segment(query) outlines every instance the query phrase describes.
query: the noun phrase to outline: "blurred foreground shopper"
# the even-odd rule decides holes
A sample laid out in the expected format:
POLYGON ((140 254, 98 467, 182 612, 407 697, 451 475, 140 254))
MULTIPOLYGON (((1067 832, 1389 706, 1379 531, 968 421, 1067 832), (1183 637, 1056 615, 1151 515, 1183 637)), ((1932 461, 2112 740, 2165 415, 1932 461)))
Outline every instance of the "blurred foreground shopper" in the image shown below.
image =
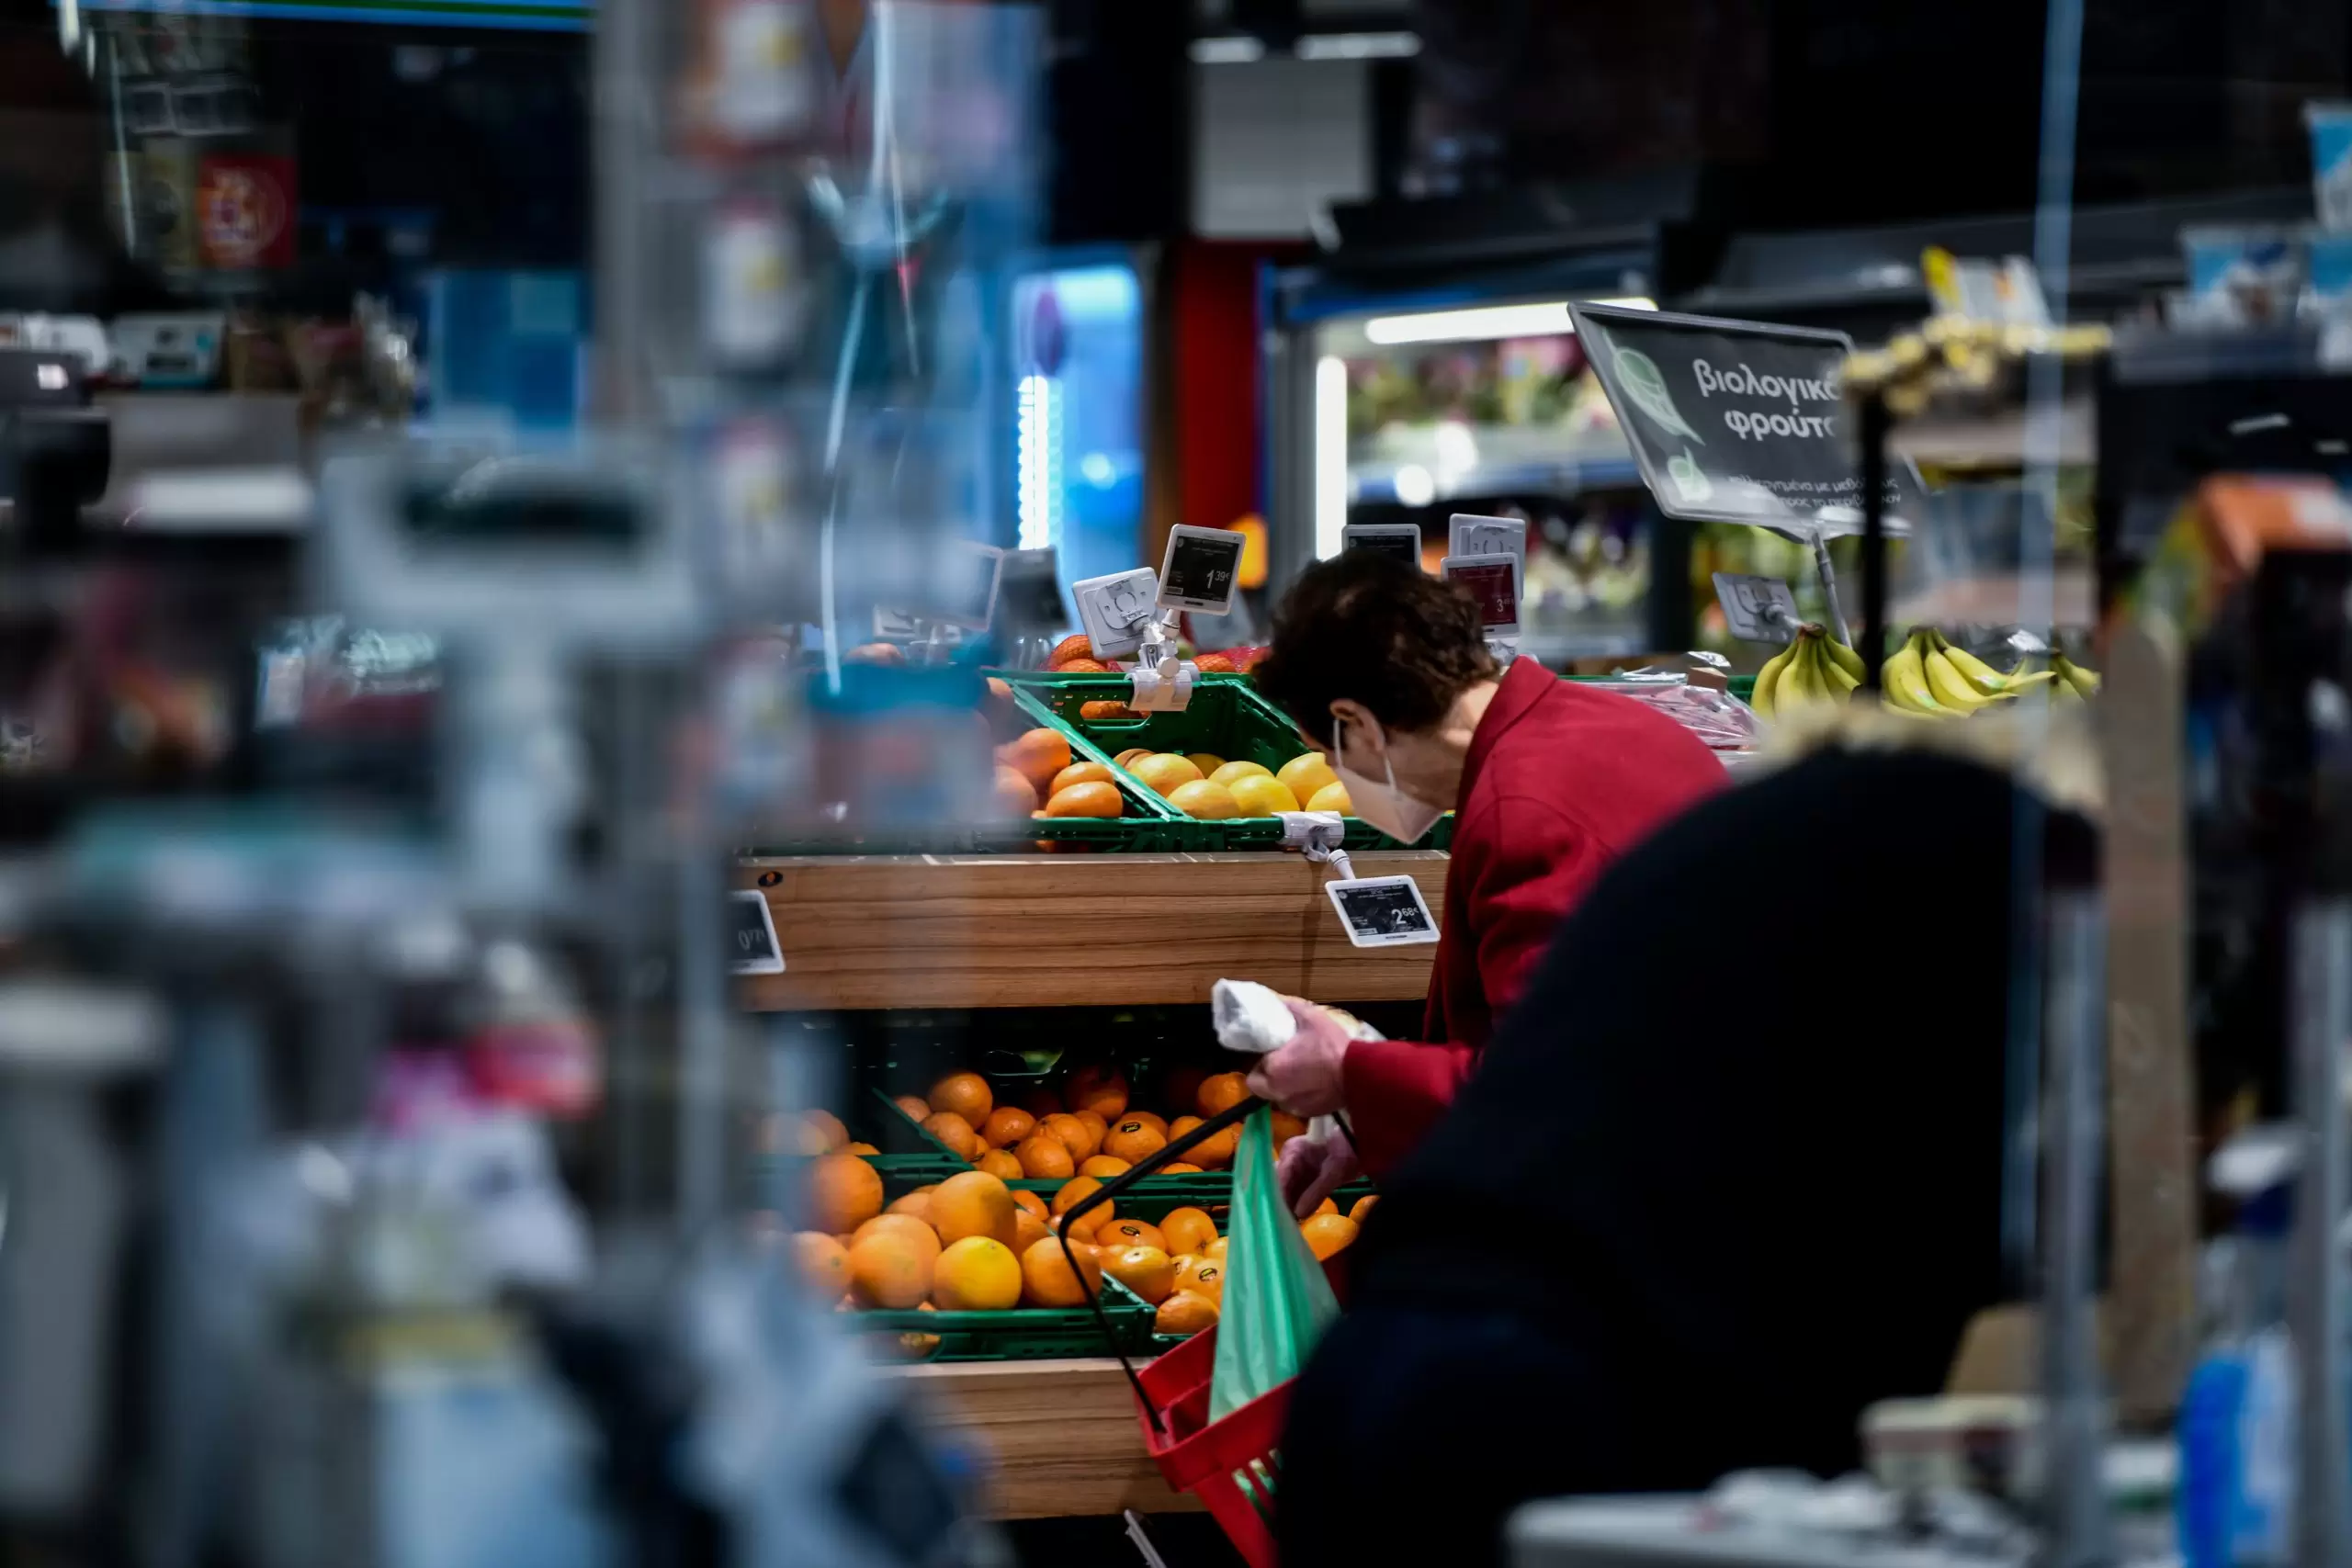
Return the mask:
MULTIPOLYGON (((2084 818, 2045 810, 2001 773, 1969 760, 1905 751, 1838 750, 1816 756, 1696 807, 1613 866, 1574 913, 1449 1113, 1387 1184, 1356 1251, 1350 1309, 1304 1372, 1292 1406, 1279 1511, 1284 1568, 1385 1562, 1496 1562, 1508 1511, 1539 1496, 1703 1488, 1734 1469, 1787 1465, 1834 1477, 1858 1463, 1857 1416, 1871 1401, 1939 1392, 1966 1321, 2004 1294, 2000 1224, 2014 842, 2041 827, 2039 873, 2086 875, 2096 844, 2084 818)), ((2015 893, 2030 908, 2040 874, 2015 893)))
MULTIPOLYGON (((1532 659, 1500 669, 1486 646, 1477 608, 1464 591, 1374 550, 1354 550, 1307 570, 1277 610, 1272 652, 1256 671, 1261 686, 1329 757, 1356 815, 1406 844, 1420 840, 1447 809, 1458 812, 1421 1042, 1351 1042, 1321 1010, 1296 1007, 1301 1033, 1251 1073, 1250 1089, 1301 1116, 1345 1110, 1365 1168, 1383 1177, 1437 1120, 1477 1060, 1493 1026, 1521 991, 1561 920, 1609 863, 1670 815, 1723 786, 1724 770, 1713 752, 1674 721, 1635 702, 1559 680, 1532 659)), ((1306 1208, 1355 1173, 1356 1156, 1343 1139, 1285 1145, 1285 1189, 1306 1208)))

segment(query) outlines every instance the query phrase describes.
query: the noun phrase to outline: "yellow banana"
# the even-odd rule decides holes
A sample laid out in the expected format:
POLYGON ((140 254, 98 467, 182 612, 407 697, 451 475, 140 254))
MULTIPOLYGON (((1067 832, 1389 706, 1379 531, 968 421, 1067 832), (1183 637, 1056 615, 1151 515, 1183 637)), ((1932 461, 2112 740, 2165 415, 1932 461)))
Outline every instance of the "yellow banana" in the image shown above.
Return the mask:
POLYGON ((1972 691, 1983 697, 1990 698, 2000 695, 2009 689, 2009 680, 1966 650, 1951 643, 1939 631, 1932 634, 1933 648, 1949 661, 1954 671, 1972 691))
POLYGON ((1865 676, 1865 668, 1862 659, 1855 649, 1833 637, 1825 636, 1826 651, 1831 662, 1849 677, 1853 685, 1858 685, 1865 676))
POLYGON ((1792 639, 1789 646, 1770 659, 1758 674, 1750 695, 1750 705, 1756 712, 1768 717, 1775 716, 1775 683, 1792 660, 1801 642, 1792 639))
POLYGON ((1960 674, 1944 653, 1931 646, 1925 646, 1921 657, 1922 669, 1928 687, 1940 705, 1963 714, 1971 713, 1989 705, 1997 699, 1978 694, 1960 674))
POLYGON ((1775 695, 1776 712, 1783 716, 1797 708, 1826 702, 1828 695, 1820 675, 1815 640, 1800 633, 1799 640, 1789 666, 1783 671, 1775 695))
POLYGON ((2079 695, 2088 699, 2098 694, 2103 680, 2099 673, 2073 662, 2062 653, 2052 653, 2052 669, 2065 683, 2073 687, 2079 695))
POLYGON ((1941 707, 1927 686, 1918 649, 1918 639, 1913 638, 1887 659, 1882 669, 1882 682, 1887 702, 1895 706, 1917 714, 1938 716, 1951 716, 1951 711, 1941 707))
POLYGON ((1860 683, 1860 677, 1850 672, 1836 656, 1837 644, 1826 637, 1820 640, 1820 652, 1816 661, 1827 693, 1835 700, 1842 704, 1860 683))

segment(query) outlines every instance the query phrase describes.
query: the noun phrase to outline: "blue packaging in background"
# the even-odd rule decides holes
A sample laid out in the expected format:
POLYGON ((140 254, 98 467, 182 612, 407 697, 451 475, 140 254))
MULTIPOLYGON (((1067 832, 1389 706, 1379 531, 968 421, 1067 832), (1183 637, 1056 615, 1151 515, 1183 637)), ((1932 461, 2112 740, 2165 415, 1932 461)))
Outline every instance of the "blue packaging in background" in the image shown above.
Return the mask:
POLYGON ((586 390, 587 286, 577 271, 438 271, 426 278, 425 358, 431 412, 435 419, 486 412, 502 415, 518 431, 571 431, 580 423, 586 390))
POLYGON ((2304 118, 2312 140, 2315 214, 2322 227, 2330 231, 2352 230, 2352 102, 2312 102, 2304 106, 2304 118))

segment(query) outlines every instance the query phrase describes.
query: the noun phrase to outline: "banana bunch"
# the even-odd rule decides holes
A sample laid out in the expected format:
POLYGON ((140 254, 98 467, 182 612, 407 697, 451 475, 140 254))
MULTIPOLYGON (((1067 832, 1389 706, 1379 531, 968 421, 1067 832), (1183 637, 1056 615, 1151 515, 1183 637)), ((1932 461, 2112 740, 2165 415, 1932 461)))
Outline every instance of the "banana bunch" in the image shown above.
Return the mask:
POLYGON ((2056 678, 2052 671, 2027 673, 2022 667, 2006 675, 1953 644, 1933 628, 1915 628, 1902 649, 1888 658, 1882 671, 1884 706, 1893 711, 1917 716, 1946 718, 1963 717, 2000 702, 2009 701, 2056 678))
POLYGON ((1781 716, 1809 705, 1842 705, 1862 679, 1863 665, 1857 652, 1828 636, 1820 625, 1802 625, 1792 645, 1768 661, 1757 677, 1749 705, 1766 717, 1781 716))

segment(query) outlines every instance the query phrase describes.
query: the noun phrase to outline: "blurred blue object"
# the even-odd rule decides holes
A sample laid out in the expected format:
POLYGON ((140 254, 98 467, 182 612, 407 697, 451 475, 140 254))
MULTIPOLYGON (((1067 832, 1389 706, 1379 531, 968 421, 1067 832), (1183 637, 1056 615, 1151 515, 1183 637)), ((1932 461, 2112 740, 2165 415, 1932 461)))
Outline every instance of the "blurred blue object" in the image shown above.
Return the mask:
POLYGON ((495 412, 522 431, 570 431, 578 425, 585 391, 588 310, 586 283, 577 271, 444 271, 427 278, 425 354, 430 410, 436 420, 495 412))

